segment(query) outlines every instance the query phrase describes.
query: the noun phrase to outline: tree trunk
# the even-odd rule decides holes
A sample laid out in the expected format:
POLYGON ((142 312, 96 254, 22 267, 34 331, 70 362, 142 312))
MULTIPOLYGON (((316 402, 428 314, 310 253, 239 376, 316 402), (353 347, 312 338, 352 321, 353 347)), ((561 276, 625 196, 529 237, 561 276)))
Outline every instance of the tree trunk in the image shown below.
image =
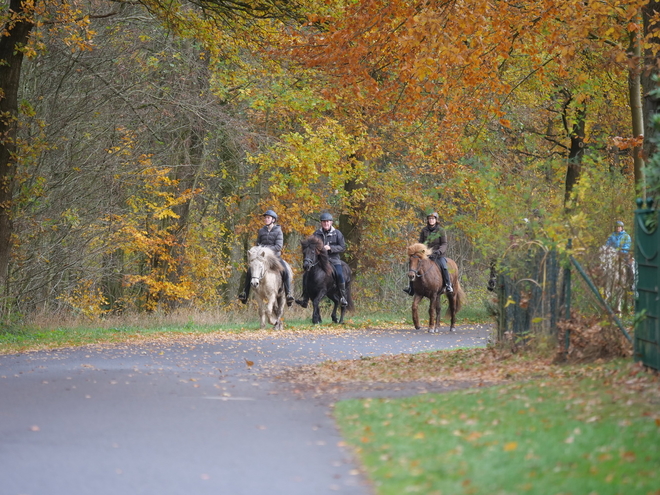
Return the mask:
POLYGON ((14 15, 17 21, 5 24, 0 39, 0 295, 6 295, 8 269, 11 256, 11 239, 13 230, 11 217, 12 199, 12 190, 16 169, 16 141, 18 125, 18 95, 21 73, 21 68, 24 55, 21 48, 27 43, 30 33, 34 26, 28 13, 26 17, 24 0, 10 0, 9 9, 14 15))
MULTIPOLYGON (((359 217, 340 214, 339 221, 341 231, 349 247, 345 261, 351 268, 354 273, 358 269, 359 263, 359 254, 361 251, 361 229, 359 223, 359 217)), ((364 187, 364 185, 353 179, 349 179, 344 185, 344 189, 351 196, 353 192, 364 187)), ((361 211, 360 205, 353 205, 354 211, 361 211)))
MULTIPOLYGON (((660 36, 654 34, 650 39, 646 39, 644 53, 644 67, 640 77, 643 96, 644 142, 643 149, 643 156, 647 159, 655 153, 657 148, 657 143, 656 143, 658 131, 654 128, 653 119, 654 115, 660 112, 660 98, 652 94, 657 85, 653 79, 659 72, 659 60, 653 52, 660 42, 660 36)), ((652 31, 657 31, 657 27, 652 22, 653 17, 660 12, 660 3, 656 0, 650 0, 642 9, 643 31, 643 36, 648 36, 652 31)))
MULTIPOLYGON (((629 101, 631 111, 633 139, 644 135, 644 120, 642 108, 641 69, 641 35, 639 32, 631 33, 631 44, 630 46, 631 64, 628 75, 629 101)), ((644 195, 645 184, 644 173, 644 162, 642 145, 633 147, 634 175, 636 189, 644 195)))
POLYGON ((568 209, 569 204, 574 186, 578 183, 581 174, 582 160, 584 153, 584 144, 586 124, 586 104, 576 110, 576 118, 574 123, 570 127, 568 120, 568 107, 571 98, 569 98, 564 106, 563 117, 565 129, 569 132, 570 141, 570 145, 565 183, 565 196, 564 200, 565 208, 568 209))

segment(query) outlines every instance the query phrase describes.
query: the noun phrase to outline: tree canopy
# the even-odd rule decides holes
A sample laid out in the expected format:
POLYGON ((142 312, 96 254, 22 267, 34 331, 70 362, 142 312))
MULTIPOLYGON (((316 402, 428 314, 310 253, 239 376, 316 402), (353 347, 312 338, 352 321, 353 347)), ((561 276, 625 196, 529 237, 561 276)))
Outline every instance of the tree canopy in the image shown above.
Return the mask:
POLYGON ((454 258, 478 271, 505 249, 525 218, 536 221, 546 242, 562 245, 570 235, 585 249, 604 239, 613 219, 630 217, 636 193, 644 194, 641 163, 653 153, 658 11, 657 3, 644 0, 441 1, 311 0, 137 2, 12 0, 3 8, 0 42, 0 278, 4 314, 26 314, 42 309, 72 310, 94 317, 108 311, 172 309, 183 305, 202 307, 232 302, 246 246, 253 242, 262 209, 277 210, 286 236, 285 258, 297 259, 296 239, 313 231, 320 211, 332 211, 349 245, 347 259, 357 271, 363 294, 380 293, 402 263, 405 244, 417 238, 427 211, 437 210, 450 234, 454 258))

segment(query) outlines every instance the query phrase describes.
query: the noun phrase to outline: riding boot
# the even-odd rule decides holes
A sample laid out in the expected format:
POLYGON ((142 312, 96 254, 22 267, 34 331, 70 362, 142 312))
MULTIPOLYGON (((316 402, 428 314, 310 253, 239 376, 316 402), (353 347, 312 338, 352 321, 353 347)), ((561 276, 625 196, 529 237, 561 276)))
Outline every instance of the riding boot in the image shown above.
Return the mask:
POLYGON ((286 296, 286 303, 288 307, 291 307, 294 301, 294 298, 291 293, 290 282, 289 276, 288 275, 288 271, 285 270, 283 273, 282 278, 284 289, 286 296))
POLYGON ((340 296, 340 305, 343 307, 349 306, 346 298, 346 289, 345 284, 346 283, 342 282, 338 284, 339 288, 340 296))
POLYGON ((295 299, 295 303, 304 308, 307 308, 309 299, 306 289, 307 272, 306 271, 303 275, 302 282, 302 294, 299 299, 295 299))
POLYGON ((404 292, 411 296, 415 295, 414 294, 413 284, 412 281, 410 281, 408 287, 402 289, 404 292))
POLYGON ((245 280, 244 290, 238 295, 238 299, 244 304, 246 304, 247 303, 250 292, 251 284, 251 271, 248 269, 245 280))
POLYGON ((447 268, 443 268, 443 276, 445 283, 445 290, 446 294, 453 294, 454 291, 452 286, 451 281, 448 270, 447 268))

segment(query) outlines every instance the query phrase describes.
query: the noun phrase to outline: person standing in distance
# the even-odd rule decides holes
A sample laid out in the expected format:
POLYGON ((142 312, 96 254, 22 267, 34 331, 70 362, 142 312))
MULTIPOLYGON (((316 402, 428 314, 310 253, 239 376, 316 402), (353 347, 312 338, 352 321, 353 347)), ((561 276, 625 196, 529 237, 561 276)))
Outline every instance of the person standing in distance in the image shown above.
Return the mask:
POLYGON ((624 255, 628 255, 631 245, 631 238, 629 234, 624 230, 624 223, 620 220, 615 223, 615 230, 608 238, 605 245, 611 247, 615 249, 620 253, 624 255))

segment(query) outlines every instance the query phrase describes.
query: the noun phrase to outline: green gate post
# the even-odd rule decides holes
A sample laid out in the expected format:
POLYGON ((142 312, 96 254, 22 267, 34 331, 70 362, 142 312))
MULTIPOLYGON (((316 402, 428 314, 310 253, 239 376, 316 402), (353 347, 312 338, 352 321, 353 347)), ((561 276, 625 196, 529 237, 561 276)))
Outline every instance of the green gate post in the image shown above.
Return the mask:
POLYGON ((635 324, 634 359, 641 362, 646 366, 660 370, 660 234, 658 227, 659 211, 653 207, 653 200, 647 200, 646 204, 641 198, 636 201, 638 208, 635 212, 635 262, 636 266, 635 299, 635 324))

